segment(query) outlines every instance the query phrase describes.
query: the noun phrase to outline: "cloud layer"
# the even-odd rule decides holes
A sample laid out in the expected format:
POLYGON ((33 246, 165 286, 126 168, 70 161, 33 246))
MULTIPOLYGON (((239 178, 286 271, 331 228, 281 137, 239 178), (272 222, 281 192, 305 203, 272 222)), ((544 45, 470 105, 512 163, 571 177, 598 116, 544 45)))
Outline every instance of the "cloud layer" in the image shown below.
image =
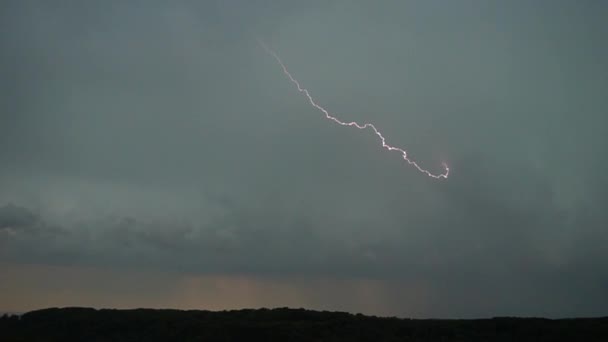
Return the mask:
MULTIPOLYGON (((233 1, 169 4, 162 1, 88 4, 72 1, 56 3, 7 1, 0 12, 3 79, 0 101, 0 260, 11 265, 42 264, 57 267, 99 267, 115 271, 135 269, 200 277, 215 275, 301 279, 323 278, 378 281, 388 297, 397 297, 398 286, 414 286, 423 295, 424 315, 488 315, 497 314, 582 315, 601 314, 608 303, 607 215, 603 208, 608 192, 606 169, 607 56, 601 3, 559 1, 532 3, 409 1, 369 5, 364 1, 309 2, 302 4, 233 1), (322 105, 344 120, 372 121, 394 145, 405 147, 425 168, 441 171, 441 161, 447 161, 453 172, 447 182, 429 179, 379 147, 373 134, 334 125, 309 106, 255 41, 259 36, 278 51, 292 72, 322 105)), ((409 314, 394 307, 386 312, 409 314)))

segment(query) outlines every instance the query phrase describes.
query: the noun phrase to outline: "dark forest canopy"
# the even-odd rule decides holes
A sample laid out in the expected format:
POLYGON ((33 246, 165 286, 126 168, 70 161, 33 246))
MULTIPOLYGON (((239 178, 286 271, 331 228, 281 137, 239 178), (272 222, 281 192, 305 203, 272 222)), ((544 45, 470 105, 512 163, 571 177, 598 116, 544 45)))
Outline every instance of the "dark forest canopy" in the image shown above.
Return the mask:
POLYGON ((608 341, 608 317, 598 318, 558 319, 500 317, 491 319, 453 320, 384 318, 339 312, 316 311, 301 309, 250 309, 218 312, 195 310, 165 310, 143 309, 125 310, 81 308, 53 308, 29 312, 22 315, 3 315, 0 319, 0 341, 7 341, 608 341))

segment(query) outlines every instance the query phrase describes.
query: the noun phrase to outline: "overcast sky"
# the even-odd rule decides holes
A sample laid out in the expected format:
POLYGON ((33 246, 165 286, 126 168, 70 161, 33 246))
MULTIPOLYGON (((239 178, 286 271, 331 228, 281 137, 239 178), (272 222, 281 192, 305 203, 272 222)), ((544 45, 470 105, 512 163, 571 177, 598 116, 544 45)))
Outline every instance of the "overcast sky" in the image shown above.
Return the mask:
POLYGON ((216 309, 288 306, 410 317, 587 316, 608 314, 608 181, 608 44, 608 4, 603 1, 439 1, 234 1, 10 1, 0 6, 0 311, 22 311, 50 306, 161 307, 216 309), (374 133, 336 125, 325 119, 290 83, 275 60, 256 43, 257 37, 276 50, 292 73, 320 104, 344 121, 373 122, 392 145, 402 147, 424 168, 440 174, 444 160, 452 168, 449 179, 431 179, 403 161, 398 153, 383 151, 374 133))

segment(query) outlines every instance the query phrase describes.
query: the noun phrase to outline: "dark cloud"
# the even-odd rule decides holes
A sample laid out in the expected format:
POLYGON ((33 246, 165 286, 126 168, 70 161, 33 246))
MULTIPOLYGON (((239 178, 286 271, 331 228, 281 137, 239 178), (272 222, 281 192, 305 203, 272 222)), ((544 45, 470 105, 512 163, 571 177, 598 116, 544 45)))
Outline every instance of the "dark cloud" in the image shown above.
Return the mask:
POLYGON ((11 203, 0 207, 0 228, 5 229, 26 229, 36 224, 39 218, 35 214, 31 212, 27 209, 22 207, 19 207, 11 203))
POLYGON ((579 315, 600 313, 606 305, 608 218, 602 204, 606 202, 606 103, 608 52, 605 46, 604 4, 594 2, 542 1, 535 3, 399 1, 371 5, 363 1, 289 3, 228 1, 166 3, 162 1, 85 3, 78 2, 4 1, 0 13, 0 68, 7 72, 0 85, 0 219, 1 258, 14 263, 40 263, 176 271, 185 274, 245 274, 270 278, 282 275, 312 277, 320 276, 424 284, 432 315, 491 315, 497 312, 516 314, 579 315), (321 104, 345 120, 373 121, 393 145, 406 147, 410 156, 435 173, 448 161, 452 171, 449 180, 434 181, 403 162, 397 155, 382 150, 373 134, 331 124, 298 94, 269 55, 255 43, 258 36, 278 51, 292 72, 321 104))

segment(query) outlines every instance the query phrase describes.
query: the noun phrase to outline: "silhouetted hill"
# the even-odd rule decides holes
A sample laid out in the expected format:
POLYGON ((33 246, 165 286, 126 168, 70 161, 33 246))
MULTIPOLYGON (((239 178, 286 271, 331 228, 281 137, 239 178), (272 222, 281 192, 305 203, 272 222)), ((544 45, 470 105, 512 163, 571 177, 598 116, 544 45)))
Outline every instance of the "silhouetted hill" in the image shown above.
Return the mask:
POLYGON ((19 316, 4 315, 0 320, 0 341, 171 341, 390 341, 485 341, 586 341, 608 341, 608 317, 603 318, 565 319, 554 320, 534 318, 501 318, 470 320, 421 320, 373 317, 336 312, 322 312, 300 309, 271 309, 224 311, 220 312, 140 309, 132 310, 123 310, 79 308, 53 308, 29 312, 19 316))

